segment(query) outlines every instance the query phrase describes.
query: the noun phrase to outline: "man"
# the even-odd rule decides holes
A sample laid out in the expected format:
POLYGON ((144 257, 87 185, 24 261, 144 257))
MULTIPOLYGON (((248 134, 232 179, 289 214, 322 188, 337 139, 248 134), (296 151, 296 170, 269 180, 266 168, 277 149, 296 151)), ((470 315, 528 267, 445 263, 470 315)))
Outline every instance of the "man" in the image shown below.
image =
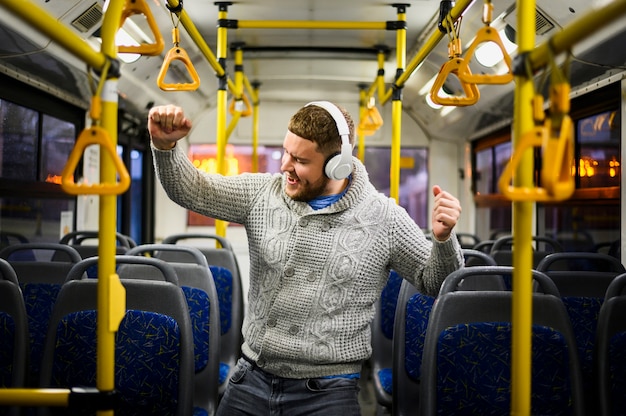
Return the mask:
POLYGON ((188 134, 192 126, 181 108, 171 105, 151 108, 148 121, 156 172, 170 198, 185 208, 222 220, 243 224, 247 229, 250 257, 250 282, 247 311, 243 326, 243 355, 219 406, 218 415, 359 415, 358 378, 362 363, 371 356, 370 329, 374 306, 392 268, 424 293, 436 295, 444 278, 462 265, 462 252, 453 231, 461 212, 459 201, 438 186, 432 187, 435 198, 431 227, 434 241, 429 241, 403 208, 374 189, 362 164, 351 155, 354 139, 354 123, 346 111, 326 101, 305 105, 290 120, 283 144, 282 174, 243 174, 229 177, 207 174, 195 169, 176 142, 188 134))

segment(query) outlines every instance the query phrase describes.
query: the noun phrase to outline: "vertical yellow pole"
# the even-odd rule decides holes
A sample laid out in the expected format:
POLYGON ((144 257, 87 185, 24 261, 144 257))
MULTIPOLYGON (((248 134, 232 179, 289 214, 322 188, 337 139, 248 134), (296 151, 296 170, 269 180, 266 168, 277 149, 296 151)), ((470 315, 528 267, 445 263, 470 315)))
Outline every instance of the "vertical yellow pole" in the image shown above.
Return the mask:
MULTIPOLYGON (((359 107, 359 115, 360 113, 359 123, 365 111, 367 102, 367 92, 365 83, 359 85, 360 90, 359 107)), ((365 135, 357 128, 358 138, 357 136, 358 141, 357 154, 358 159, 364 164, 365 150, 365 135)))
MULTIPOLYGON (((399 202, 400 165, 401 139, 401 132, 402 100, 401 87, 393 90, 392 103, 392 132, 390 174, 390 197, 399 202)), ((396 34, 397 67, 396 80, 401 76, 406 64, 406 24, 402 27, 397 29, 396 34)), ((398 22, 406 22, 406 16, 405 11, 409 4, 394 4, 397 9, 398 22)))
POLYGON ((252 172, 255 173, 259 171, 258 162, 258 153, 259 131, 259 92, 260 82, 252 82, 253 91, 252 95, 253 117, 252 125, 253 123, 252 136, 253 145, 252 156, 252 172))
MULTIPOLYGON (((225 72, 224 76, 218 78, 219 85, 217 93, 217 110, 216 131, 217 153, 217 165, 218 173, 225 175, 227 170, 225 162, 226 136, 227 92, 227 76, 225 72)), ((227 27, 219 26, 217 30, 217 53, 218 61, 224 69, 226 68, 227 46, 227 27)), ((216 234, 225 238, 228 223, 220 220, 216 220, 216 234)), ((218 20, 227 19, 227 13, 228 3, 217 3, 218 7, 218 20)))
MULTIPOLYGON (((115 318, 111 312, 114 293, 114 289, 119 287, 119 280, 115 286, 117 277, 115 270, 117 202, 117 195, 100 195, 99 200, 99 230, 98 295, 97 350, 97 386, 100 391, 110 391, 115 389, 115 334, 120 322, 112 322, 115 318)), ((102 94, 102 109, 101 124, 108 132, 114 148, 117 144, 117 114, 118 110, 117 79, 117 74, 113 74, 105 83, 102 94)), ((118 29, 124 4, 124 0, 116 0, 111 2, 104 18, 102 30, 102 51, 105 55, 113 58, 117 58, 117 48, 115 44, 115 35, 118 29)), ((114 164, 109 155, 101 151, 100 164, 101 183, 115 183, 117 179, 114 164)), ((112 416, 114 411, 97 411, 98 416, 112 416)), ((120 303, 126 300, 118 299, 120 303)))
POLYGON ((382 106, 385 100, 385 93, 386 95, 385 86, 385 82, 384 78, 385 72, 384 68, 386 56, 387 49, 384 45, 379 48, 377 55, 378 70, 376 80, 377 89, 378 93, 378 98, 379 102, 382 106))
MULTIPOLYGON (((517 416, 530 415, 531 403, 532 335, 532 223, 534 202, 530 201, 513 202, 513 233, 515 252, 514 258, 512 316, 513 320, 512 337, 512 405, 511 414, 517 416)), ((531 103, 534 91, 532 78, 523 75, 516 77, 513 131, 513 152, 522 135, 533 128, 533 121, 531 103)), ((535 41, 535 0, 517 0, 518 20, 517 42, 520 55, 533 49, 535 41)), ((532 149, 528 149, 523 156, 514 180, 514 186, 525 187, 533 187, 533 160, 532 149)))

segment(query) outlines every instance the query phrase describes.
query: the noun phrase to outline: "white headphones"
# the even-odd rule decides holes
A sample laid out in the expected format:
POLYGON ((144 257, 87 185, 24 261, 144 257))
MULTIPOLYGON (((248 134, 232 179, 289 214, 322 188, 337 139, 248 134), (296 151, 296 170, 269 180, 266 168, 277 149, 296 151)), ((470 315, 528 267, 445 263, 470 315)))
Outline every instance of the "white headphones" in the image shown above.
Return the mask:
POLYGON ((348 124, 343 114, 339 108, 331 102, 325 101, 314 101, 305 105, 305 107, 312 105, 323 108, 331 115, 335 122, 342 141, 341 148, 341 152, 333 154, 325 161, 324 170, 325 175, 331 179, 338 180, 342 180, 348 177, 352 171, 352 146, 349 139, 350 133, 348 124))

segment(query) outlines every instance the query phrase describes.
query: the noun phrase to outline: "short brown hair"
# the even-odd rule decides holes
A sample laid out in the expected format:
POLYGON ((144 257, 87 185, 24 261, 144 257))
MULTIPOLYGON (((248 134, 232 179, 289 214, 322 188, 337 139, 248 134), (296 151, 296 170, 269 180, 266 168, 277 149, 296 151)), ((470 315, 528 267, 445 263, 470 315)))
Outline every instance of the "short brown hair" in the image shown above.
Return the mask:
MULTIPOLYGON (((292 116, 288 125, 288 130, 300 137, 312 141, 317 144, 317 150, 325 156, 328 156, 341 151, 341 140, 336 123, 331 114, 321 107, 310 105, 302 108, 292 116)), ((344 116, 348 125, 350 133, 349 138, 351 144, 354 144, 354 123, 349 113, 344 108, 338 107, 344 116)))

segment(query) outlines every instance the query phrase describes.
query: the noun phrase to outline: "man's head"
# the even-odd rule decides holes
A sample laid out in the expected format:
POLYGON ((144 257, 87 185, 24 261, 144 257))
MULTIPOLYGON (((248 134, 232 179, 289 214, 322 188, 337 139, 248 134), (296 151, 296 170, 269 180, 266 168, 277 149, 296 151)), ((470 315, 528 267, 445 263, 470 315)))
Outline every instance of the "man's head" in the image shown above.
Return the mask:
POLYGON ((326 101, 318 101, 309 103, 293 115, 288 125, 288 130, 300 137, 316 143, 318 151, 326 157, 330 156, 341 151, 342 138, 340 137, 338 125, 345 122, 349 131, 348 136, 351 147, 354 142, 354 123, 350 115, 346 110, 326 101), (335 118, 329 111, 333 106, 337 110, 335 118), (340 120, 339 112, 344 120, 340 120))
POLYGON ((354 124, 348 112, 327 102, 315 102, 300 109, 290 120, 284 143, 284 152, 281 170, 287 174, 287 186, 285 190, 289 196, 296 200, 307 201, 321 195, 328 195, 341 192, 345 184, 345 178, 351 171, 352 158, 351 153, 353 140, 354 124), (344 159, 337 155, 328 165, 337 169, 331 169, 330 176, 325 173, 326 162, 335 155, 342 153, 342 137, 340 137, 340 129, 345 135, 344 159))

